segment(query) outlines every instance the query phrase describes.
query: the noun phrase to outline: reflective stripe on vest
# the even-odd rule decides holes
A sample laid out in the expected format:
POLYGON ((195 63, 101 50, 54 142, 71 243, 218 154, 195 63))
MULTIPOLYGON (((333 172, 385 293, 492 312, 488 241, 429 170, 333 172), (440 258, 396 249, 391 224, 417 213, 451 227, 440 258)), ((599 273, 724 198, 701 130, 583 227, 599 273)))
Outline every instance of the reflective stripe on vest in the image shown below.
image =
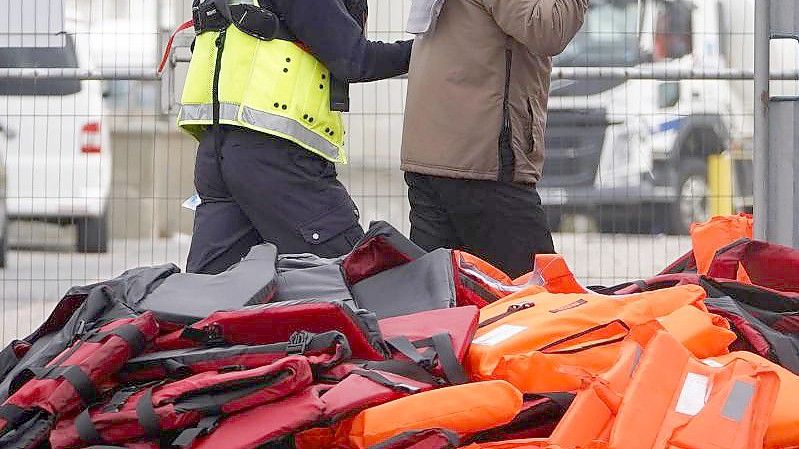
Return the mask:
MULTIPOLYGON (((224 103, 220 105, 220 123, 240 124, 253 129, 282 135, 310 151, 317 152, 325 158, 335 162, 340 162, 343 155, 339 148, 293 119, 261 111, 248 107, 240 107, 234 104, 224 103), (241 117, 238 116, 241 109, 241 117)), ((204 123, 212 119, 212 104, 192 105, 188 104, 181 107, 178 120, 182 123, 200 122, 204 123)))

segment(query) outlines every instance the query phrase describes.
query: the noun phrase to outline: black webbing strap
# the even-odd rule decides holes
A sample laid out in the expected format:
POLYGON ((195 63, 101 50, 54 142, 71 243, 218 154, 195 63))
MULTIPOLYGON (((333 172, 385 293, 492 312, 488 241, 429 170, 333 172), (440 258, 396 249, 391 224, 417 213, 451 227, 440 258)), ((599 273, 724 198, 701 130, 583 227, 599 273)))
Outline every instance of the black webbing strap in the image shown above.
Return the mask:
POLYGON ((206 435, 211 432, 217 427, 222 416, 209 416, 202 419, 195 427, 187 429, 180 433, 176 439, 172 441, 172 446, 176 446, 180 448, 189 448, 197 438, 206 435))
POLYGON ((447 444, 444 448, 451 449, 457 448, 461 446, 461 441, 458 434, 449 430, 441 428, 431 429, 407 431, 395 436, 375 445, 369 447, 366 449, 388 449, 398 447, 413 447, 426 439, 431 437, 440 436, 446 440, 447 444))
POLYGON ((99 394, 93 382, 83 370, 78 366, 58 366, 46 368, 36 368, 30 369, 38 379, 53 379, 51 380, 63 379, 70 383, 77 393, 84 405, 88 406, 95 403, 99 399, 99 394))
POLYGON ((410 340, 405 337, 395 337, 386 340, 386 343, 394 350, 400 353, 414 362, 422 366, 429 367, 432 363, 432 359, 426 357, 418 352, 416 346, 410 340))
POLYGON ((126 324, 109 331, 97 333, 86 337, 84 341, 93 343, 100 342, 110 336, 116 336, 124 340, 131 348, 132 354, 138 354, 143 351, 147 344, 145 335, 135 326, 128 324, 126 324))
POLYGON ((0 419, 4 420, 8 423, 7 427, 10 426, 16 426, 22 419, 26 415, 26 410, 22 408, 12 404, 5 404, 0 407, 0 419))
POLYGON ((433 347, 438 356, 439 362, 449 383, 456 385, 468 383, 468 380, 462 365, 455 354, 450 335, 448 334, 437 334, 432 337, 433 347))
POLYGON ((122 389, 114 393, 112 397, 103 409, 104 413, 118 412, 130 398, 132 396, 142 389, 138 388, 125 388, 127 389, 122 389))
POLYGON ((454 385, 466 383, 468 380, 461 364, 454 351, 450 335, 446 333, 441 333, 428 338, 411 342, 411 341, 404 337, 397 337, 386 340, 390 347, 402 354, 418 365, 426 369, 432 368, 436 359, 437 358, 447 380, 454 385), (428 350, 420 354, 416 349, 429 348, 428 350))
POLYGON ((92 445, 100 445, 105 443, 93 422, 89 413, 89 409, 87 408, 77 416, 75 422, 76 430, 79 437, 84 443, 92 445))
POLYGON ((151 438, 159 438, 161 431, 160 420, 152 404, 152 388, 149 388, 139 400, 136 406, 136 413, 138 422, 144 430, 146 435, 151 438))
POLYGON ((371 370, 353 370, 352 374, 360 376, 370 380, 378 384, 389 388, 393 390, 405 393, 412 394, 419 392, 422 389, 411 385, 393 381, 387 378, 378 372, 371 370))
POLYGON ((424 383, 432 385, 441 385, 445 382, 413 362, 400 360, 386 360, 384 361, 372 361, 363 363, 362 366, 368 370, 376 370, 395 374, 424 383))

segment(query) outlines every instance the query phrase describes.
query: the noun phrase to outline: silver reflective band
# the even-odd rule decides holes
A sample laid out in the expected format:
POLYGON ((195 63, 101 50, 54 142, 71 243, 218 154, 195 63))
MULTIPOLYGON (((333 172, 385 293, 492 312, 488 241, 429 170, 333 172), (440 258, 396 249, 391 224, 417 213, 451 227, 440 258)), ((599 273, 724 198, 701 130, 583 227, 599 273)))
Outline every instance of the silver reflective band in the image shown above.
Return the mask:
POLYGON ((754 394, 755 387, 751 384, 740 381, 736 381, 724 405, 722 412, 723 417, 739 422, 742 420, 754 394))
MULTIPOLYGON (((194 105, 191 104, 182 106, 179 113, 178 121, 189 121, 212 120, 213 116, 213 106, 210 104, 198 104, 194 105)), ((239 107, 237 105, 228 103, 220 103, 220 120, 235 120, 237 117, 239 107)))
MULTIPOLYGON (((223 102, 220 106, 220 120, 231 121, 239 121, 243 124, 277 132, 294 138, 306 146, 315 150, 333 160, 339 160, 340 156, 339 148, 293 119, 261 111, 248 107, 242 107, 241 119, 238 118, 239 106, 223 102)), ((212 104, 187 104, 181 106, 178 121, 212 121, 212 104)))
POLYGON ((248 124, 261 128, 279 132, 293 137, 308 146, 322 153, 332 159, 339 159, 339 149, 334 145, 322 137, 311 131, 295 120, 281 116, 253 109, 245 106, 242 113, 241 121, 248 124))

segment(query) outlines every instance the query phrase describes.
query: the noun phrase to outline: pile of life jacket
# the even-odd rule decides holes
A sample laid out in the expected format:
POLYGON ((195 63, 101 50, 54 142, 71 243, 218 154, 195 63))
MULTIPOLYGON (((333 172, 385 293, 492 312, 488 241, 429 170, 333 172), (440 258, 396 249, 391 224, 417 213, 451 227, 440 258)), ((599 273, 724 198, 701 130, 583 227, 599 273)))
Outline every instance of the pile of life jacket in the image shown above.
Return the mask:
POLYGON ((612 287, 583 287, 560 255, 538 255, 533 272, 514 280, 472 254, 451 250, 423 251, 386 223, 377 221, 349 254, 332 260, 309 255, 279 255, 273 245, 256 246, 238 265, 217 276, 183 274, 173 265, 133 269, 112 280, 69 290, 39 330, 0 351, 0 449, 161 448, 236 449, 275 448, 330 449, 681 448, 799 449, 799 251, 752 240, 729 226, 745 217, 738 216, 695 227, 704 232, 719 225, 727 234, 712 241, 718 246, 701 270, 696 255, 690 253, 653 278, 612 287))

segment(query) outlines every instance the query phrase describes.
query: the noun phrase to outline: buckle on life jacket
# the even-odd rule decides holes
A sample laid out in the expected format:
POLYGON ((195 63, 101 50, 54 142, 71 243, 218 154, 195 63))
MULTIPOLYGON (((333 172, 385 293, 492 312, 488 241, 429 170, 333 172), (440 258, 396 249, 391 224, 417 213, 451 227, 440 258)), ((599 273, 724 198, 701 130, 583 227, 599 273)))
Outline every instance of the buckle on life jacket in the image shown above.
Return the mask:
POLYGON ((290 336, 286 346, 286 353, 290 355, 295 355, 304 354, 308 348, 313 339, 313 335, 308 332, 304 331, 296 332, 290 336))

